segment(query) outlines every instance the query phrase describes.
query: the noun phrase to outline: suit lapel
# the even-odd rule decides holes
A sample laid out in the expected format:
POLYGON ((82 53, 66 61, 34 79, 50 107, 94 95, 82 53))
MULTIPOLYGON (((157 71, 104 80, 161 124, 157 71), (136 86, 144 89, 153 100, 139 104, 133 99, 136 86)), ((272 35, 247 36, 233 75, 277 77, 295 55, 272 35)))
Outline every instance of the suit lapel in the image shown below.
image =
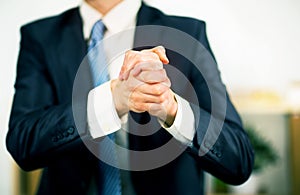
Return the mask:
POLYGON ((142 4, 140 10, 139 10, 137 18, 138 18, 137 22, 137 26, 148 25, 152 25, 157 24, 158 26, 161 22, 160 18, 158 13, 161 13, 157 10, 154 11, 154 10, 143 3, 142 4))

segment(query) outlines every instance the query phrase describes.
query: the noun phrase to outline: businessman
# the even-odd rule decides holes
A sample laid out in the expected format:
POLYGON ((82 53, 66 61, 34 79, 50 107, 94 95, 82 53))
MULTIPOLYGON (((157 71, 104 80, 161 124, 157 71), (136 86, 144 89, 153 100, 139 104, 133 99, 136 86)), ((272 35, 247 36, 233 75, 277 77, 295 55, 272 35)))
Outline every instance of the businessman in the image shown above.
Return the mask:
POLYGON ((240 184, 246 181, 251 173, 254 159, 253 151, 238 114, 232 104, 223 85, 211 50, 206 36, 205 22, 194 19, 167 15, 156 9, 148 6, 139 0, 84 0, 79 7, 71 9, 59 15, 30 23, 21 28, 21 40, 14 99, 7 137, 7 148, 20 167, 27 171, 44 168, 37 194, 123 194, 127 195, 162 194, 204 194, 204 171, 230 184, 240 184), (114 54, 125 39, 125 52, 114 54), (110 65, 98 72, 93 68, 105 63, 110 65), (92 43, 99 35, 104 44, 92 43), (109 39, 115 36, 115 44, 109 44, 109 39), (126 32, 126 38, 122 37, 122 32, 126 32), (97 57, 91 56, 94 51, 97 57), (128 29, 136 27, 134 31, 128 29))

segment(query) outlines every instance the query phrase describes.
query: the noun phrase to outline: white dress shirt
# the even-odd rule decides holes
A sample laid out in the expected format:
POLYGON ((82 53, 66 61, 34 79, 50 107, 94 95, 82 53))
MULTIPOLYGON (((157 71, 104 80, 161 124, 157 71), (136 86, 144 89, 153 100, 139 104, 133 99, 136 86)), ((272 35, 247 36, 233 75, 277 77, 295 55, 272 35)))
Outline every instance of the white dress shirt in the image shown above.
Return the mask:
MULTIPOLYGON (((141 5, 141 0, 124 0, 117 5, 105 15, 103 15, 94 8, 84 1, 80 6, 80 12, 83 23, 83 30, 84 38, 88 41, 93 26, 100 18, 106 27, 106 30, 104 36, 104 40, 109 40, 108 42, 104 41, 104 49, 107 59, 109 65, 108 70, 110 78, 113 79, 117 78, 123 63, 125 51, 116 56, 112 56, 114 53, 114 48, 120 43, 125 40, 127 41, 122 44, 127 44, 128 48, 133 48, 134 34, 134 30, 130 31, 131 33, 126 33, 126 37, 118 36, 113 36, 117 33, 132 29, 136 26, 137 14, 141 5), (111 39, 116 44, 111 47, 111 39)), ((124 116, 121 120, 118 116, 113 100, 110 85, 110 81, 96 87, 89 92, 87 109, 88 115, 88 124, 90 133, 93 138, 98 138, 117 131, 126 125, 128 115, 124 116)), ((178 140, 187 145, 191 145, 195 133, 194 120, 194 115, 188 102, 179 96, 174 94, 178 104, 178 108, 176 116, 172 126, 167 128, 162 121, 159 121, 163 128, 178 140)), ((127 143, 126 138, 122 138, 124 142, 127 143)))

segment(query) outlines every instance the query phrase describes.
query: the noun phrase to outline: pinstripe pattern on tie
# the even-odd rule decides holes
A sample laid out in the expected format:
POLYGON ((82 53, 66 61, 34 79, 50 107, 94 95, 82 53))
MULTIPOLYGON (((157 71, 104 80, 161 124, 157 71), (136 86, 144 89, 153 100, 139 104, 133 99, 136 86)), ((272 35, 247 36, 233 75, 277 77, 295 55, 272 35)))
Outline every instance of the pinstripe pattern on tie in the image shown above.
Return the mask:
MULTIPOLYGON (((93 83, 95 87, 109 80, 105 55, 103 46, 101 42, 103 38, 105 27, 101 19, 95 23, 92 29, 89 46, 88 47, 88 56, 93 83)), ((119 169, 113 167, 106 164, 99 160, 99 165, 101 177, 102 178, 99 184, 99 193, 102 195, 121 195, 121 182, 119 169)), ((99 153, 100 157, 104 155, 108 158, 109 162, 117 162, 117 156, 116 151, 113 144, 110 142, 109 137, 114 143, 115 139, 114 134, 110 134, 107 138, 103 139, 103 140, 99 145, 99 153)))
POLYGON ((89 46, 88 49, 88 56, 93 79, 93 83, 95 87, 109 80, 108 72, 107 69, 106 58, 104 52, 104 48, 102 42, 101 42, 103 38, 105 27, 102 21, 100 20, 95 23, 95 24, 92 29, 89 46))

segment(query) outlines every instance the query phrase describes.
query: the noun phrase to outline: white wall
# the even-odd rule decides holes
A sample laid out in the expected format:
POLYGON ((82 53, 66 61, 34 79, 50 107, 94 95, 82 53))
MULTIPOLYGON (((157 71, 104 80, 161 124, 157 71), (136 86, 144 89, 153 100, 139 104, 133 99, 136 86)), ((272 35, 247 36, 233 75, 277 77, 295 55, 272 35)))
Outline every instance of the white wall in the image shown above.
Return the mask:
MULTIPOLYGON (((299 56, 300 46, 300 27, 299 23, 300 15, 300 2, 296 0, 249 0, 245 1, 231 0, 222 1, 212 0, 208 1, 200 0, 174 0, 170 1, 154 0, 147 0, 150 4, 160 7, 165 13, 190 16, 202 19, 206 21, 208 34, 211 45, 219 64, 223 78, 229 89, 244 88, 242 89, 267 88, 284 92, 288 83, 294 80, 300 80, 300 60, 299 56)), ((25 23, 38 18, 55 14, 75 5, 81 0, 45 0, 41 1, 35 0, 10 0, 8 1, 0 0, 0 25, 1 23, 0 49, 2 65, 0 67, 0 157, 0 194, 11 194, 13 187, 10 162, 12 161, 6 150, 5 143, 4 143, 13 92, 13 85, 15 77, 15 67, 18 50, 19 38, 19 27, 25 23)))

